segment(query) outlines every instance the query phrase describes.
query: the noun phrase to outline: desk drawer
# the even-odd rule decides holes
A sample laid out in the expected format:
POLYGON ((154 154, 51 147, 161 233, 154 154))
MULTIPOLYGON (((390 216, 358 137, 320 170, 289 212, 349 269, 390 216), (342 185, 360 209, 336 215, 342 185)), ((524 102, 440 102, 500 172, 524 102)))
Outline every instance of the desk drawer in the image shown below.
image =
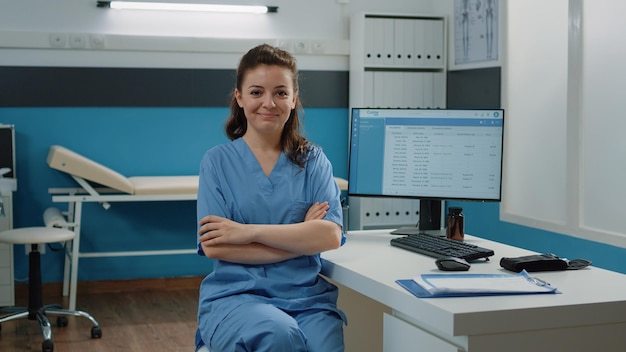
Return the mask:
POLYGON ((0 244, 0 306, 10 306, 14 304, 14 296, 13 273, 13 265, 12 244, 0 244))
POLYGON ((11 244, 1 243, 0 244, 0 268, 5 268, 12 267, 13 265, 13 257, 11 254, 11 244))
POLYGON ((0 267, 0 285, 10 285, 12 282, 11 268, 4 267, 0 267))
POLYGON ((383 342, 383 352, 427 351, 432 352, 463 352, 464 350, 421 329, 405 321, 384 312, 383 329, 384 333, 383 342))
POLYGON ((14 304, 14 289, 13 285, 8 285, 0 284, 0 307, 7 306, 13 306, 14 304))

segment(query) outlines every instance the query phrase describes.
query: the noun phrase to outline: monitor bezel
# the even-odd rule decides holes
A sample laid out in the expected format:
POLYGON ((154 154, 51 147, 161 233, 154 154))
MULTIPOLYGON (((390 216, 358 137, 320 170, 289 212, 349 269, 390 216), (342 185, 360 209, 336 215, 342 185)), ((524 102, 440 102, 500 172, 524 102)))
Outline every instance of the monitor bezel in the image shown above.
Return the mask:
POLYGON ((496 108, 383 108, 361 107, 350 107, 349 137, 348 164, 348 187, 347 194, 351 197, 376 198, 390 198, 413 199, 426 200, 449 201, 464 201, 490 203, 502 202, 503 179, 504 157, 505 116, 505 109, 500 107, 496 108), (353 146, 352 143, 352 127, 354 112, 356 110, 410 110, 433 111, 440 111, 444 110, 453 111, 500 111, 502 118, 501 151, 500 160, 499 190, 497 198, 457 197, 442 197, 411 195, 397 195, 379 194, 357 193, 352 191, 350 179, 351 174, 353 146))

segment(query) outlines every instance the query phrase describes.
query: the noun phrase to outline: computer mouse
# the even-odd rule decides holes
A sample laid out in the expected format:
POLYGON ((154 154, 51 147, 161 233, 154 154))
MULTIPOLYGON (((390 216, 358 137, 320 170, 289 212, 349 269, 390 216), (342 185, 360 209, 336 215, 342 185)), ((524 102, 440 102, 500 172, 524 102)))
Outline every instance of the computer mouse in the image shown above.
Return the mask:
POLYGON ((444 271, 468 271, 471 265, 465 260, 461 258, 455 257, 443 257, 442 258, 438 258, 435 262, 438 269, 444 271))

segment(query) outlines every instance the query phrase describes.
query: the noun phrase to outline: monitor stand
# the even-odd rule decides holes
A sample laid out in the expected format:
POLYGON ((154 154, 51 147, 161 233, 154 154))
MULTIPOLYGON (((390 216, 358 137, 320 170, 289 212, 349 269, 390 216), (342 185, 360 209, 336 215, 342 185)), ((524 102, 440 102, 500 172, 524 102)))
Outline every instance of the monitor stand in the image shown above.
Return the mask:
MULTIPOLYGON (((403 235, 424 234, 440 236, 442 232, 441 229, 441 210, 442 202, 438 200, 420 200, 419 222, 414 226, 408 226, 399 228, 389 233, 396 235, 403 235)), ((445 231, 442 235, 445 236, 445 231)))

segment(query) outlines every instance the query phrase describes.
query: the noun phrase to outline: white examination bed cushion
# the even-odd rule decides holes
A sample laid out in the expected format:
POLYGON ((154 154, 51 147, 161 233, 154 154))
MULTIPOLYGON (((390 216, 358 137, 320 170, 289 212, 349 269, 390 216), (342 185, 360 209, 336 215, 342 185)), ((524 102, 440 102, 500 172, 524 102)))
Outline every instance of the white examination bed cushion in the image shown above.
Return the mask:
POLYGON ((52 168, 100 185, 125 193, 135 195, 154 195, 177 194, 196 194, 198 187, 198 176, 145 176, 127 177, 109 168, 64 147, 56 145, 50 147, 47 159, 48 165, 52 168))
MULTIPOLYGON (((57 145, 50 146, 50 148, 47 160, 48 165, 52 168, 81 178, 87 181, 102 185, 121 192, 133 195, 159 195, 182 194, 197 194, 199 178, 197 175, 191 176, 141 176, 127 177, 109 168, 64 147, 57 145)), ((334 177, 341 191, 348 190, 348 181, 342 178, 334 177)))

